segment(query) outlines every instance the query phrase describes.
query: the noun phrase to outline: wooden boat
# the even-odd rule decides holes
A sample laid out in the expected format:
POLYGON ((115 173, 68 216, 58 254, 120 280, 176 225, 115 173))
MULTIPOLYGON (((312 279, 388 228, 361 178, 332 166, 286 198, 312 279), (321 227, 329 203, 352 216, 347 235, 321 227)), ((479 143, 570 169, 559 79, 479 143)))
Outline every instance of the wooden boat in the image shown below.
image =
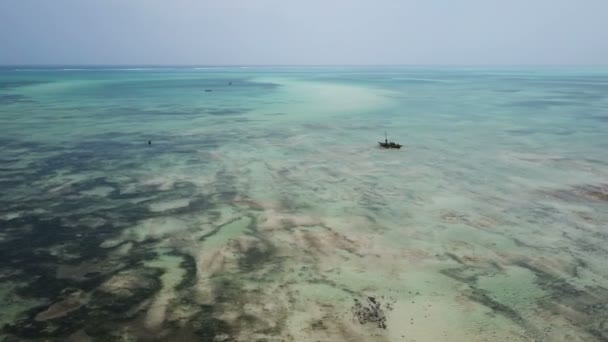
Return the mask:
POLYGON ((389 148, 393 148, 400 149, 403 145, 393 142, 389 142, 387 138, 386 131, 385 134, 385 141, 383 142, 378 142, 378 143, 381 147, 389 149, 389 148))
POLYGON ((403 145, 392 142, 388 142, 386 141, 384 142, 378 142, 381 147, 386 148, 393 148, 400 149, 403 145))

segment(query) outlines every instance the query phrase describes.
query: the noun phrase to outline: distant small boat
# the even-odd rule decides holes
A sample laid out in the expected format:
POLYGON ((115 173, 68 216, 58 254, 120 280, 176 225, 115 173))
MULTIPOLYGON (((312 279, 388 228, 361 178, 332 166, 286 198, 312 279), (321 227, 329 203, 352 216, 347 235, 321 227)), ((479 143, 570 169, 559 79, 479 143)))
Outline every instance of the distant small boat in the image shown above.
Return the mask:
POLYGON ((400 149, 403 145, 391 141, 389 142, 387 138, 386 131, 385 133, 385 141, 383 142, 378 142, 378 143, 381 147, 389 149, 389 148, 393 148, 400 149))
POLYGON ((214 90, 208 89, 203 90, 206 92, 211 92, 214 90))
POLYGON ((386 148, 393 148, 400 149, 403 145, 397 143, 391 142, 378 142, 381 147, 386 148))

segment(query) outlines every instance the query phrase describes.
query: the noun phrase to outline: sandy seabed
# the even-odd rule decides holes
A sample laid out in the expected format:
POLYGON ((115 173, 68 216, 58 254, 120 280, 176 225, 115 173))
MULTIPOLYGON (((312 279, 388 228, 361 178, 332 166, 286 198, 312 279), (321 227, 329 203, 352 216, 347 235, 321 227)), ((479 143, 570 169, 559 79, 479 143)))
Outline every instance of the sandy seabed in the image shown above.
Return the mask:
POLYGON ((606 127, 608 75, 548 73, 529 78, 527 71, 498 72, 394 69, 363 71, 305 69, 290 73, 281 70, 249 71, 115 72, 93 76, 84 71, 23 76, 14 72, 0 72, 0 115, 3 132, 0 175, 0 336, 3 340, 116 341, 608 341, 608 169, 605 140, 598 139, 606 127), (382 150, 374 146, 386 130, 407 147, 399 151, 382 150), (568 98, 569 104, 551 103, 554 94, 568 98), (591 120, 572 116, 584 109, 591 120), (101 93, 107 101, 94 100, 101 93))

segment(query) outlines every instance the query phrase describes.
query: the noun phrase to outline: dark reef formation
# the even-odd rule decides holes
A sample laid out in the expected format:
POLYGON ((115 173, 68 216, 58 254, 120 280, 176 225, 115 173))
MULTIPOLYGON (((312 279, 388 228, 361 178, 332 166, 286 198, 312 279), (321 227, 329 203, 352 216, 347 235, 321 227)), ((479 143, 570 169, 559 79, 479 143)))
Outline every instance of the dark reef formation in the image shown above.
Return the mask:
POLYGON ((369 296, 364 300, 354 299, 354 304, 351 310, 354 317, 360 324, 373 323, 379 328, 383 329, 387 329, 386 320, 387 322, 386 312, 392 310, 392 305, 390 301, 385 301, 384 296, 380 297, 369 296))

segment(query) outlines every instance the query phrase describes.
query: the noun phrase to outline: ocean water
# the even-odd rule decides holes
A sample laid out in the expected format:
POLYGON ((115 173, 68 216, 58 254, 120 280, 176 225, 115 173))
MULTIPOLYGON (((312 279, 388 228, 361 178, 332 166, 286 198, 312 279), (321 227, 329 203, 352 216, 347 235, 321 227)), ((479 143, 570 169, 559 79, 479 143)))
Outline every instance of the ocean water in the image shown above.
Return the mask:
POLYGON ((0 340, 129 341, 608 341, 608 68, 323 67, 97 68, 53 68, 3 67, 0 76, 0 340), (376 145, 385 135, 406 146, 400 150, 383 150, 376 145))

